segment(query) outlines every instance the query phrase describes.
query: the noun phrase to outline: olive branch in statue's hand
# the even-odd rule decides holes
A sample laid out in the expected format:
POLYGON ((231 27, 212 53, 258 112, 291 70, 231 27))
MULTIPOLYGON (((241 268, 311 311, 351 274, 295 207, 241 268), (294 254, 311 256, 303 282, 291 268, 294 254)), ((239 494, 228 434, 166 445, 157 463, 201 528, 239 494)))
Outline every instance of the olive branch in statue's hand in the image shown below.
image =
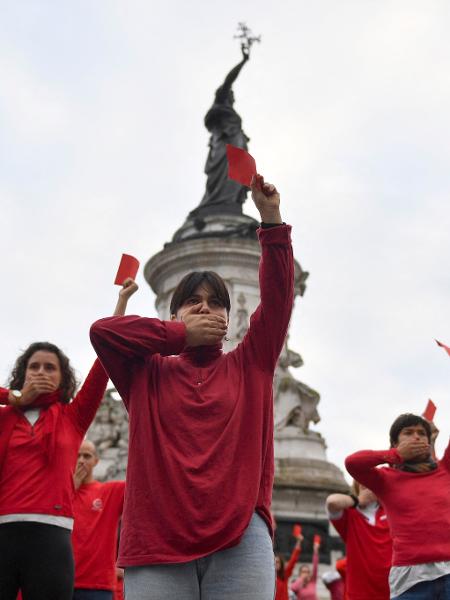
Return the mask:
POLYGON ((261 220, 264 223, 279 224, 283 223, 279 209, 280 205, 280 195, 275 186, 269 183, 265 183, 263 176, 257 174, 253 176, 251 183, 252 198, 260 214, 261 220))

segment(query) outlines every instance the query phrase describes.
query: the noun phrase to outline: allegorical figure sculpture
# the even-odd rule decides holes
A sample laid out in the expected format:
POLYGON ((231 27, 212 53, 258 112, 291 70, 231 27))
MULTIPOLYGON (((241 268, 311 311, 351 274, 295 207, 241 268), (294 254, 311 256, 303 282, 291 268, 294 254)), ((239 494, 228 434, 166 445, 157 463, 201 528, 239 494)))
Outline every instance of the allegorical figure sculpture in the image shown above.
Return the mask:
POLYGON ((205 172, 207 176, 206 190, 200 205, 235 205, 239 212, 247 194, 247 188, 234 181, 228 179, 228 165, 226 153, 226 143, 242 148, 247 149, 248 138, 242 129, 242 120, 233 107, 234 97, 232 87, 242 68, 249 58, 249 49, 242 44, 242 51, 243 57, 240 63, 233 68, 226 77, 224 82, 216 91, 213 105, 208 111, 205 117, 205 126, 211 133, 209 144, 209 151, 205 167, 205 172))
POLYGON ((192 212, 191 216, 213 212, 224 212, 236 214, 242 214, 242 206, 247 196, 247 188, 234 181, 228 179, 228 165, 226 153, 226 145, 231 144, 246 150, 249 139, 242 129, 242 120, 234 108, 234 96, 232 87, 244 65, 249 59, 252 43, 260 41, 260 37, 254 37, 245 23, 238 23, 239 35, 234 36, 241 41, 242 60, 229 72, 221 86, 217 89, 213 104, 206 114, 204 122, 206 127, 211 134, 209 144, 209 151, 205 167, 205 172, 207 176, 206 191, 198 207, 192 212))

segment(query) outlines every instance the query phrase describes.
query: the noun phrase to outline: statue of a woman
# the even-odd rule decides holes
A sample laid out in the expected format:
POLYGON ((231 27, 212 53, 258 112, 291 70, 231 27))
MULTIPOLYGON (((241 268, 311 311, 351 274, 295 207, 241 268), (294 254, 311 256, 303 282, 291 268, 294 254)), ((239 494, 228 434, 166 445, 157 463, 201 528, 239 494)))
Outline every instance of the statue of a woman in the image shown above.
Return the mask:
POLYGON ((247 188, 234 181, 228 179, 228 164, 226 154, 226 144, 231 144, 238 147, 246 149, 249 139, 243 131, 241 118, 233 108, 234 98, 232 87, 242 68, 249 58, 249 50, 244 44, 241 46, 243 57, 242 61, 231 70, 225 79, 224 83, 217 89, 215 96, 214 103, 205 116, 205 126, 211 133, 209 144, 209 151, 205 167, 205 172, 207 176, 206 190, 198 209, 208 206, 216 212, 223 211, 227 212, 240 213, 247 194, 247 188))

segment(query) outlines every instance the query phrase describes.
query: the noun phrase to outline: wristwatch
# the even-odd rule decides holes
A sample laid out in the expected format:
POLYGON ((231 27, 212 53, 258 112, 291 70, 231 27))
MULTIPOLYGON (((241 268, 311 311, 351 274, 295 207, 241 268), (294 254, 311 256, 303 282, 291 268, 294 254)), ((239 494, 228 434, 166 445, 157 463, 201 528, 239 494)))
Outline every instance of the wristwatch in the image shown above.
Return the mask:
POLYGON ((10 390, 11 394, 13 395, 15 399, 19 400, 21 399, 23 394, 22 393, 20 390, 10 390))
POLYGON ((359 504, 359 500, 357 496, 351 493, 349 495, 352 499, 354 503, 353 508, 359 507, 358 506, 359 504))

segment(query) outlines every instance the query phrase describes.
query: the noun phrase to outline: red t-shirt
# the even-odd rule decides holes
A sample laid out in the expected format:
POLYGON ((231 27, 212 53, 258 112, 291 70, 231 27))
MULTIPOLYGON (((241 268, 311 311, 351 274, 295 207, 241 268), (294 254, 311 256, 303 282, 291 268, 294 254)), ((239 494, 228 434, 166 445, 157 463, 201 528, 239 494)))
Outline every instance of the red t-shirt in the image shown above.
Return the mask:
POLYGON ((115 567, 117 552, 118 527, 123 508, 125 481, 114 481, 102 483, 95 481, 80 486, 74 496, 73 504, 75 520, 72 537, 75 565, 75 588, 113 590, 116 586, 116 576, 115 567))
POLYGON ((360 451, 346 458, 346 466, 349 473, 358 481, 373 491, 384 506, 390 527, 393 543, 393 566, 405 566, 450 560, 450 443, 442 459, 435 470, 421 473, 403 471, 392 467, 377 467, 385 462, 392 465, 401 464, 402 460, 396 448, 385 451, 360 451))
MULTIPOLYGON (((56 403, 45 409, 41 409, 39 418, 32 426, 24 415, 20 415, 10 437, 0 477, 0 515, 20 513, 32 513, 72 517, 73 476, 80 444, 96 413, 105 391, 108 378, 100 362, 96 360, 81 389, 69 404, 56 403), (46 419, 53 419, 56 429, 50 433, 54 436, 54 448, 49 462, 46 439, 46 419)), ((0 430, 3 410, 0 409, 0 430)))
POLYGON ((185 326, 184 322, 164 321, 134 316, 106 318, 96 322, 91 329, 91 339, 98 355, 123 399, 129 413, 129 452, 127 474, 127 489, 122 524, 118 565, 124 567, 160 563, 186 562, 238 544, 256 510, 272 531, 270 509, 274 468, 273 443, 273 375, 286 335, 293 303, 293 284, 294 268, 289 226, 280 226, 259 231, 262 253, 260 268, 261 302, 251 318, 249 328, 239 347, 224 355, 219 345, 185 349, 185 326))
POLYGON ((390 534, 388 522, 383 508, 379 507, 375 515, 375 524, 370 524, 368 520, 359 510, 352 508, 342 511, 342 517, 331 521, 345 543, 347 556, 346 569, 346 592, 348 600, 389 600, 390 596, 388 579, 392 556, 392 540, 390 534))

